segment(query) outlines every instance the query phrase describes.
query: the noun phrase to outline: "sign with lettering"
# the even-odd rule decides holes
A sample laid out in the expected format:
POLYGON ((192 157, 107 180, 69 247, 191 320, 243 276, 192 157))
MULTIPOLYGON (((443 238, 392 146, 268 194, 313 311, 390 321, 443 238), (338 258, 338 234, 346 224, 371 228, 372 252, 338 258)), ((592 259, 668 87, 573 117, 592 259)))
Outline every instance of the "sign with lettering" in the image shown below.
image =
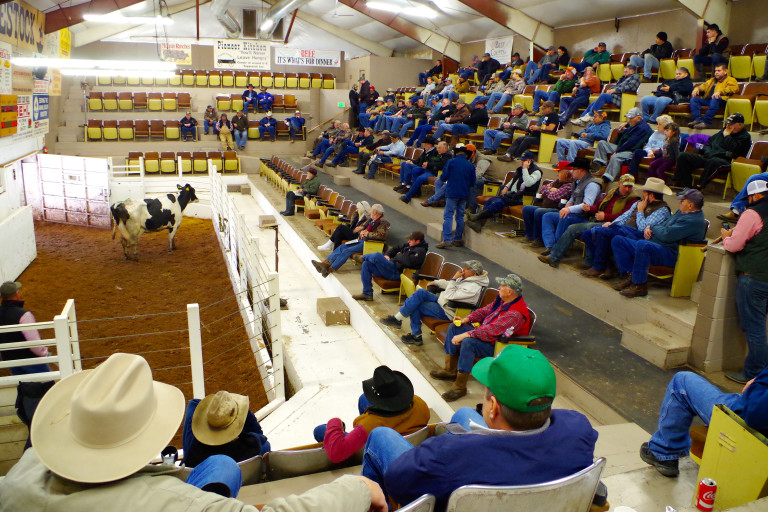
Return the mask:
POLYGON ((0 41, 5 41, 18 48, 43 54, 45 41, 44 29, 45 23, 45 14, 30 6, 18 0, 0 5, 0 41))
POLYGON ((17 100, 17 134, 21 134, 32 129, 32 109, 31 107, 32 95, 18 95, 17 100))
POLYGON ((275 49, 275 64, 280 65, 327 67, 340 67, 341 52, 336 51, 284 48, 279 47, 275 49))
POLYGON ((161 51, 162 59, 167 62, 172 62, 181 65, 192 65, 192 56, 191 43, 186 43, 169 41, 160 43, 161 45, 161 51))
POLYGON ((485 52, 490 54, 492 58, 493 58, 503 65, 510 62, 513 46, 514 37, 511 36, 493 39, 487 39, 485 42, 485 52))
POLYGON ((0 42, 0 94, 7 94, 9 95, 13 93, 13 72, 10 61, 12 56, 11 47, 9 43, 0 42))
POLYGON ((227 39, 229 40, 216 40, 213 45, 214 53, 214 67, 221 69, 252 70, 270 70, 270 43, 267 41, 245 40, 227 39))
POLYGON ((47 94, 33 94, 32 111, 32 120, 35 124, 35 127, 38 127, 39 123, 43 121, 47 123, 49 116, 49 98, 47 94))

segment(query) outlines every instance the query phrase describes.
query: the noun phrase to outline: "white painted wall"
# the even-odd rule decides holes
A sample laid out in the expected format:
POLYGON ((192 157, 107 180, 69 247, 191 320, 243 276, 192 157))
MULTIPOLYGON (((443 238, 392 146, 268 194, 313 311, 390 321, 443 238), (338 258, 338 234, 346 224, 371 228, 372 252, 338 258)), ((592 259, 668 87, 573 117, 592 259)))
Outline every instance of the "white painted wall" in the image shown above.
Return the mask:
POLYGON ((24 206, 24 187, 21 161, 16 161, 4 167, 0 167, 0 175, 2 179, 2 190, 0 194, 0 277, 2 281, 15 280, 36 257, 36 250, 33 218, 31 208, 24 206))

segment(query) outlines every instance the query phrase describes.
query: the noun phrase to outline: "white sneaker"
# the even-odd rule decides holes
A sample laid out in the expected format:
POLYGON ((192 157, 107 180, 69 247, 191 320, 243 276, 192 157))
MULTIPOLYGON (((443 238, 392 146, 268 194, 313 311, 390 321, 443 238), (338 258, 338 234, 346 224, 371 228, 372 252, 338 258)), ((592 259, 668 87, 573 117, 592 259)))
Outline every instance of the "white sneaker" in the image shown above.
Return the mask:
POLYGON ((318 246, 317 247, 318 250, 323 251, 327 251, 332 250, 333 246, 333 244, 330 240, 325 243, 325 244, 318 246))
POLYGON ((585 124, 590 122, 593 120, 593 116, 591 115, 584 115, 579 118, 585 124))
POLYGON ((571 118, 570 123, 577 126, 583 126, 583 123, 581 119, 580 118, 578 119, 572 119, 571 118))

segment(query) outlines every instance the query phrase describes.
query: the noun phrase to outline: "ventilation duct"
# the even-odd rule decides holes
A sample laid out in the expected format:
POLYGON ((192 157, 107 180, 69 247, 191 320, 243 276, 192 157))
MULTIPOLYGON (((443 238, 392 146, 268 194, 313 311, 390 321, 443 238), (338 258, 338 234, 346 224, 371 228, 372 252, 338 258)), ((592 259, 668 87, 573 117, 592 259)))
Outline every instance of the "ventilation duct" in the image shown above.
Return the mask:
POLYGON ((231 13, 227 8, 231 0, 213 0, 210 5, 211 11, 225 30, 227 37, 232 38, 239 38, 242 32, 240 25, 231 13))
POLYGON ((311 0, 280 0, 274 4, 266 14, 259 27, 258 35, 259 39, 270 39, 280 20, 291 11, 299 8, 308 3, 311 0))

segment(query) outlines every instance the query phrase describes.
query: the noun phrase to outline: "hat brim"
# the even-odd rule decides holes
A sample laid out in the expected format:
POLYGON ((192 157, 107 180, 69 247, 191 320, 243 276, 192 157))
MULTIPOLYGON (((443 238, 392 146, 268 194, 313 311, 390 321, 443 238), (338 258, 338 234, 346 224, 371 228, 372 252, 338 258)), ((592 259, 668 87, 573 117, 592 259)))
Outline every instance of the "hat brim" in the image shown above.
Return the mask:
POLYGON ((493 357, 486 357, 479 360, 473 367, 471 371, 472 376, 482 384, 487 387, 489 387, 489 375, 490 367, 494 359, 493 357))
POLYGON ((209 446, 220 446, 236 439, 243 429, 249 409, 249 400, 247 396, 230 393, 230 395, 237 405, 238 409, 238 415, 231 424, 223 428, 212 428, 207 419, 211 404, 215 395, 209 395, 200 401, 193 415, 191 428, 194 435, 197 440, 209 446))
POLYGON ((663 188, 659 188, 651 186, 652 187, 647 187, 644 185, 639 186, 635 184, 635 190, 642 190, 659 193, 666 195, 674 195, 674 193, 668 186, 664 185, 663 188))
POLYGON ((34 415, 31 427, 31 440, 41 462, 54 473, 66 479, 84 483, 101 483, 119 480, 136 472, 149 463, 171 441, 183 419, 185 404, 183 393, 176 387, 155 381, 153 383, 156 399, 154 414, 146 428, 137 436, 122 444, 104 448, 85 444, 74 436, 70 427, 71 399, 78 386, 92 370, 86 370, 69 376, 52 387, 42 398, 34 415))
POLYGON ((411 381, 402 373, 397 371, 392 371, 393 375, 398 383, 399 390, 396 395, 389 397, 383 397, 375 393, 373 389, 373 378, 362 381, 363 392, 365 397, 371 404, 373 408, 388 412, 397 412, 402 411, 409 407, 413 401, 414 391, 411 381))

